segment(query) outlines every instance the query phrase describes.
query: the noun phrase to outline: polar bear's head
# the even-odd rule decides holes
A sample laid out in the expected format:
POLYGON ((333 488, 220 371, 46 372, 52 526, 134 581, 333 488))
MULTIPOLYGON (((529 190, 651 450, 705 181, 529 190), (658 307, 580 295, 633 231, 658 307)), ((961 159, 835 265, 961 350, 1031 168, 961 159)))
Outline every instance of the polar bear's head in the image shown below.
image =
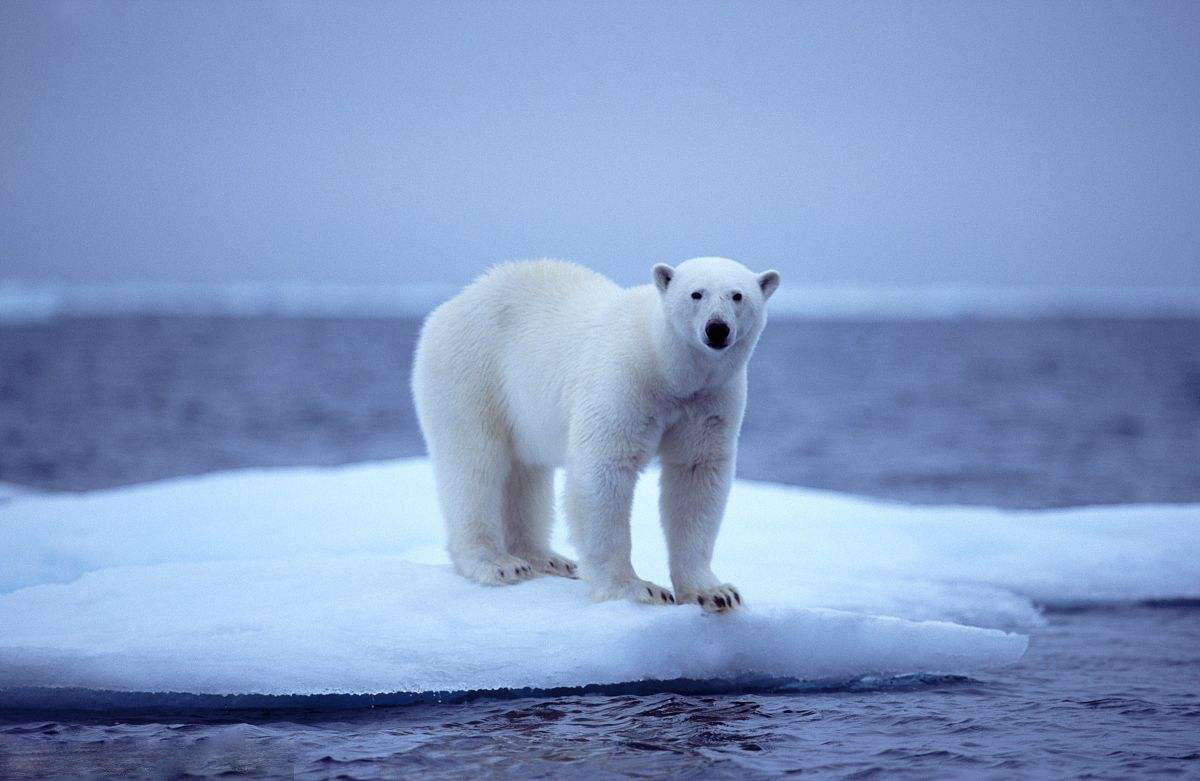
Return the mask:
POLYGON ((737 345, 753 346, 765 321, 765 303, 778 286, 780 279, 778 272, 771 270, 757 274, 736 261, 723 258, 707 257, 688 260, 674 268, 664 264, 655 265, 652 271, 654 282, 659 292, 667 321, 677 334, 702 351, 715 356, 741 350, 729 350, 737 345))

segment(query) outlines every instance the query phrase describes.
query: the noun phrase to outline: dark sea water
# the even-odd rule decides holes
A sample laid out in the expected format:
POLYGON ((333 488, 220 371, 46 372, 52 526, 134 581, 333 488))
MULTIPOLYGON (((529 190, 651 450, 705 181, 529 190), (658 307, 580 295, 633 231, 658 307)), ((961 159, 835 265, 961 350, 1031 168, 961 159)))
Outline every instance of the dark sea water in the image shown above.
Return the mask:
MULTIPOLYGON (((728 691, 687 694, 618 688, 523 698, 504 692, 450 703, 347 709, 0 711, 0 777, 191 777, 225 775, 370 778, 409 774, 451 778, 483 774, 530 777, 738 777, 794 773, 842 777, 1125 778, 1164 774, 1200 778, 1200 602, 1185 601, 1050 611, 1021 664, 970 678, 921 676, 788 691, 728 691)), ((1200 502, 1200 320, 1076 320, 862 323, 772 322, 751 367, 751 397, 739 455, 741 476, 919 502, 1035 507, 1137 502, 1200 502)), ((0 325, 0 481, 46 490, 80 490, 246 466, 341 463, 421 453, 406 384, 416 323, 384 320, 129 317, 0 325)))

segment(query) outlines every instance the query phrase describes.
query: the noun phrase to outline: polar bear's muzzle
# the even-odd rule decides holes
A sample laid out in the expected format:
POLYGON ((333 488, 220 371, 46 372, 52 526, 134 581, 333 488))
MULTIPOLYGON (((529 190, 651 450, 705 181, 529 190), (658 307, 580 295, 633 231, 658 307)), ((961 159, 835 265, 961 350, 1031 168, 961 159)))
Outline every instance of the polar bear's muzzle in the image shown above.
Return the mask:
POLYGON ((716 319, 708 321, 704 329, 704 338, 705 344, 709 347, 717 350, 721 350, 728 346, 731 330, 728 325, 722 320, 716 319))

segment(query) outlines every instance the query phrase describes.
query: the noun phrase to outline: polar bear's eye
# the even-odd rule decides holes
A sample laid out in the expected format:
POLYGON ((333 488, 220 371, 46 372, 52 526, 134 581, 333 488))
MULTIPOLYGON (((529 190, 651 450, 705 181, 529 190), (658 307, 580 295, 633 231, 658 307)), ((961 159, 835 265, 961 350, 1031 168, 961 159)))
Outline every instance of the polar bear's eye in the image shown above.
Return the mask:
POLYGON ((736 302, 741 301, 743 297, 741 293, 739 292, 735 292, 732 296, 732 300, 736 302))
POLYGON ((696 300, 700 300, 702 298, 703 294, 699 291, 695 291, 691 294, 691 298, 696 300))

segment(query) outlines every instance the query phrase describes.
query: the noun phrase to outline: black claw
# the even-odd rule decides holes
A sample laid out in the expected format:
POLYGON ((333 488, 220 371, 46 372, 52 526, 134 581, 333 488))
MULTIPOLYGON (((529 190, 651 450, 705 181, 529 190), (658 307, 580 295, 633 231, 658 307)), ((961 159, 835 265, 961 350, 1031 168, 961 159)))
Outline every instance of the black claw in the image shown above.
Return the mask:
POLYGON ((723 597, 719 596, 713 598, 715 602, 719 608, 726 608, 726 603, 723 597))
POLYGON ((741 598, 739 593, 735 591, 736 592, 733 592, 738 604, 741 604, 742 602, 741 598))
POLYGON ((653 593, 651 588, 647 586, 646 590, 649 596, 653 597, 653 593))
POLYGON ((549 564, 551 568, 556 569, 557 569, 557 565, 554 561, 550 561, 549 564))
POLYGON ((667 599, 667 595, 665 594, 660 594, 661 598, 664 603, 668 601, 667 599))
POLYGON ((668 599, 670 603, 674 604, 675 603, 675 599, 673 595, 668 595, 668 599))
POLYGON ((504 578, 505 577, 504 570, 500 569, 497 570, 497 571, 500 578, 504 578))
POLYGON ((703 596, 698 596, 698 603, 702 606, 706 604, 706 598, 703 596))

